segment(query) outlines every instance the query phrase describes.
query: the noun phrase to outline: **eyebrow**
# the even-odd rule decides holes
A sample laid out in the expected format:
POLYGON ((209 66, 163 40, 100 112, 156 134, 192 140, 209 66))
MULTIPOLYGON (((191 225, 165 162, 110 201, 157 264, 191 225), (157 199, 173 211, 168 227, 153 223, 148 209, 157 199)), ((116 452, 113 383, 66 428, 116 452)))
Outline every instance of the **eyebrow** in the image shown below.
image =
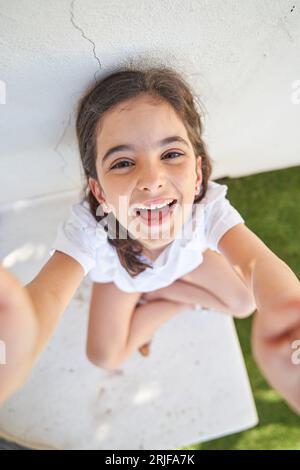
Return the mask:
MULTIPOLYGON (((106 151, 105 155, 104 155, 102 160, 102 164, 111 156, 115 153, 128 150, 135 150, 135 146, 127 144, 121 144, 123 145, 118 145, 113 147, 106 151)), ((155 149, 158 148, 162 147, 170 143, 177 142, 179 142, 189 147, 188 143, 183 137, 179 136, 171 136, 163 139, 155 143, 155 149)))

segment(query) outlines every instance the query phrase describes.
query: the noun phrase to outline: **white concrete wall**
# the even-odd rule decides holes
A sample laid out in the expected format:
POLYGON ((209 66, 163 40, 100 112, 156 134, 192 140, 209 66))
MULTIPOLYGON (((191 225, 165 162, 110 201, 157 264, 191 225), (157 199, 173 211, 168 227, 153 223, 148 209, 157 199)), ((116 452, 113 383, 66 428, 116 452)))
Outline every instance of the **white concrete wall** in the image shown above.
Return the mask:
POLYGON ((81 172, 74 131, 74 106, 83 89, 96 76, 130 57, 135 58, 146 54, 160 59, 184 72, 200 96, 206 108, 206 138, 211 155, 215 162, 213 178, 244 175, 300 164, 300 145, 299 134, 300 112, 300 87, 295 80, 300 80, 300 2, 281 0, 217 0, 208 2, 203 0, 77 0, 50 0, 43 2, 36 0, 0 0, 0 172, 1 176, 0 203, 8 202, 81 188, 81 172))

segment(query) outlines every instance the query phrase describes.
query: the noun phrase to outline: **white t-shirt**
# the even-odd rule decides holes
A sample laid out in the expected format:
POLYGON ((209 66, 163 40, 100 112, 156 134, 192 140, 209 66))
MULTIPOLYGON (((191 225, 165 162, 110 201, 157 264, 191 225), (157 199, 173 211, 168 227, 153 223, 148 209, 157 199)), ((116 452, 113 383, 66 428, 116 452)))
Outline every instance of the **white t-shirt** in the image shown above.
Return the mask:
POLYGON ((206 194, 200 203, 193 204, 188 220, 184 223, 174 239, 160 254, 154 262, 142 255, 142 259, 147 260, 154 269, 147 268, 135 277, 131 276, 121 264, 115 248, 109 244, 106 232, 101 224, 97 222, 90 211, 87 201, 82 200, 71 206, 71 214, 67 220, 59 224, 56 238, 49 252, 50 256, 57 250, 65 253, 77 260, 83 267, 85 276, 89 273, 89 278, 94 282, 114 282, 119 289, 126 292, 149 292, 169 285, 182 276, 190 272, 202 263, 203 259, 202 253, 208 248, 218 251, 218 243, 223 234, 236 224, 246 223, 239 213, 230 203, 226 196, 228 187, 209 180, 206 194))

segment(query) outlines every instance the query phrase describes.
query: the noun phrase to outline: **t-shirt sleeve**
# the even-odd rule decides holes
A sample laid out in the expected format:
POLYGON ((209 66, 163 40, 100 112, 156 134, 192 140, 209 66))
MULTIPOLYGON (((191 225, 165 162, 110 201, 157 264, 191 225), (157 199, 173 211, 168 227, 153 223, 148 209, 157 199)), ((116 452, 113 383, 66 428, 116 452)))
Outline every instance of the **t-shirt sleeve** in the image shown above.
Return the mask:
POLYGON ((48 255, 52 256, 55 251, 60 251, 72 257, 80 263, 84 270, 84 276, 94 267, 96 260, 96 254, 106 242, 107 236, 103 228, 96 220, 90 211, 87 201, 81 201, 71 206, 69 217, 58 225, 56 236, 48 255))
POLYGON ((88 272, 88 277, 92 282, 103 283, 114 282, 117 266, 117 255, 115 249, 107 244, 105 253, 105 257, 99 252, 97 253, 95 266, 88 272))
POLYGON ((219 184, 215 182, 210 181, 205 198, 205 233, 207 246, 212 249, 219 252, 218 245, 220 238, 231 228, 240 223, 245 223, 245 221, 238 211, 234 208, 226 197, 228 186, 219 184))

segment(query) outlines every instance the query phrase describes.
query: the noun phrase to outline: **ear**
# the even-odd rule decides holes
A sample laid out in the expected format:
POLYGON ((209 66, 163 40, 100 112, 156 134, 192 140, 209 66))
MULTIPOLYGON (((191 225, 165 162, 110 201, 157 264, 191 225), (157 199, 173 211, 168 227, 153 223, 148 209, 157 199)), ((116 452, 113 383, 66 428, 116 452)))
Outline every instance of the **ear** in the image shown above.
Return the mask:
POLYGON ((88 182, 91 190, 94 196, 101 206, 104 211, 104 212, 109 213, 111 212, 111 208, 109 206, 106 202, 106 198, 105 197, 98 181, 91 177, 90 176, 88 182))
POLYGON ((196 155, 196 175, 197 175, 195 183, 195 188, 196 186, 200 187, 203 178, 202 173, 202 158, 200 155, 196 155))
POLYGON ((105 202, 105 199, 102 193, 102 191, 99 184, 94 178, 90 177, 89 177, 88 181, 89 185, 90 188, 95 198, 96 198, 99 203, 105 202))

